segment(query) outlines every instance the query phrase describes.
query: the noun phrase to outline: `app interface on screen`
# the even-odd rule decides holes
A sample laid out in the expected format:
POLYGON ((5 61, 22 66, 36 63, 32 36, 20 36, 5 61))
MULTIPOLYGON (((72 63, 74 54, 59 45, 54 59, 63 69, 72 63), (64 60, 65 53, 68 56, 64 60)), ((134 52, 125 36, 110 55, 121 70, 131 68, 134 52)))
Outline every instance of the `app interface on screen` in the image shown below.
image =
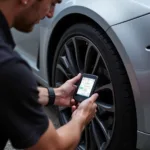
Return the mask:
POLYGON ((81 83, 77 92, 78 95, 80 95, 88 97, 90 96, 90 93, 94 84, 95 80, 96 79, 86 78, 88 77, 83 77, 81 83))

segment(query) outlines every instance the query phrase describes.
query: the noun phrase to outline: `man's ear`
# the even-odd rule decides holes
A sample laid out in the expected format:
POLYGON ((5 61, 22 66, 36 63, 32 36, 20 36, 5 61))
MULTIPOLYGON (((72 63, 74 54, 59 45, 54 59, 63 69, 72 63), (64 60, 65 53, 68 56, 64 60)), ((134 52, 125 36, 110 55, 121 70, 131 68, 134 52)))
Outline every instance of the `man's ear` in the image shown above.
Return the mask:
POLYGON ((21 4, 25 6, 28 6, 33 4, 36 0, 20 0, 21 4))
POLYGON ((23 5, 27 5, 29 0, 20 0, 20 1, 23 5))

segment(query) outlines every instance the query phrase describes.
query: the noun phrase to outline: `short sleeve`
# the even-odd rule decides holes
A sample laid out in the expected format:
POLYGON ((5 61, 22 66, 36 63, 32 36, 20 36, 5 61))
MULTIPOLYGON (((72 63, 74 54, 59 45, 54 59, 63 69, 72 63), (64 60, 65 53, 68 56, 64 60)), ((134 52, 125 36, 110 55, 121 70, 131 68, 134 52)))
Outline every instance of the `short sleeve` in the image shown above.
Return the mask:
POLYGON ((3 102, 3 106, 1 106, 1 114, 3 117, 3 121, 5 124, 6 133, 8 136, 11 142, 14 147, 20 149, 24 149, 33 146, 39 139, 43 133, 47 130, 49 123, 48 118, 44 111, 42 106, 38 103, 38 95, 37 84, 35 79, 30 68, 28 66, 25 61, 17 59, 11 59, 11 61, 10 61, 1 67, 0 68, 0 82, 1 90, 2 94, 1 94, 5 101, 3 102))

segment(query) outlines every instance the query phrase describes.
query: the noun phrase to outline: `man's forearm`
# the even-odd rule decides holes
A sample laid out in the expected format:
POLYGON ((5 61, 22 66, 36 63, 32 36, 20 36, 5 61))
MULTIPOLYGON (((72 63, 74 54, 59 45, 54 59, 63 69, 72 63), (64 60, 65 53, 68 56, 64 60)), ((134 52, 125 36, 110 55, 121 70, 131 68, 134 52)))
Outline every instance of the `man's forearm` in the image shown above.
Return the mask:
POLYGON ((83 130, 84 126, 81 120, 71 120, 70 122, 56 130, 51 121, 49 121, 49 125, 47 130, 46 131, 40 138, 36 144, 31 147, 25 150, 75 150, 78 144, 80 139, 81 133, 83 130))
POLYGON ((47 104, 49 100, 49 96, 47 88, 42 87, 38 87, 38 93, 39 91, 38 98, 39 96, 38 101, 41 105, 47 105, 47 104))
MULTIPOLYGON (((70 122, 63 126, 58 129, 57 128, 57 132, 59 139, 57 140, 61 146, 62 150, 74 150, 79 142, 81 134, 82 131, 84 127, 82 122, 81 122, 79 118, 78 120, 72 119, 70 122)), ((48 92, 47 88, 39 87, 38 86, 39 96, 39 103, 43 105, 46 105, 48 103, 49 99, 48 92)), ((55 93, 59 95, 60 95, 60 92, 58 87, 56 90, 55 88, 55 93)), ((56 101, 57 103, 57 100, 56 101)))
POLYGON ((66 150, 74 150, 77 146, 80 140, 81 134, 84 128, 84 127, 83 123, 82 123, 77 120, 71 120, 69 123, 63 126, 58 129, 57 128, 57 132, 60 138, 60 142, 64 144, 62 146, 64 147, 61 149, 66 150))

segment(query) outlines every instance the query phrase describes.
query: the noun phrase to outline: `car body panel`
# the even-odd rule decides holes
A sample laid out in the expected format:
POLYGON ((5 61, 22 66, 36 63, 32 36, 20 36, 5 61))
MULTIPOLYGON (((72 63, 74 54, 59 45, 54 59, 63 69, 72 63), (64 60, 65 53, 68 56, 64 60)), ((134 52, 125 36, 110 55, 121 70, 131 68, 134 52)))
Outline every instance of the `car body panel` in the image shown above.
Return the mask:
MULTIPOLYGON (((95 0, 92 2, 88 0, 84 1, 76 0, 63 0, 62 4, 61 5, 57 5, 54 16, 52 19, 45 18, 44 20, 41 20, 39 24, 37 24, 32 32, 27 34, 26 33, 22 33, 13 29, 12 33, 16 36, 15 40, 17 44, 16 49, 17 51, 23 55, 25 59, 29 61, 31 65, 35 72, 41 76, 42 71, 39 70, 36 65, 37 57, 33 57, 38 55, 38 51, 39 49, 44 50, 47 50, 47 48, 45 49, 45 40, 43 44, 41 39, 41 35, 43 39, 50 39, 51 32, 55 27, 58 22, 67 15, 76 13, 81 14, 87 16, 96 22, 105 30, 106 30, 111 26, 128 20, 133 19, 139 16, 149 13, 150 11, 149 7, 145 7, 145 5, 142 5, 132 0, 125 0, 121 1, 117 0, 95 0), (26 52, 28 51, 25 49, 29 49, 30 52, 26 52), (133 9, 134 6, 134 11, 133 9)), ((46 74, 44 72, 44 76, 41 77, 47 80, 46 74)), ((46 65, 41 65, 44 66, 46 65)))
POLYGON ((93 4, 93 9, 92 10, 89 4, 89 1, 84 1, 87 3, 81 3, 81 1, 75 0, 64 0, 62 4, 61 5, 57 5, 55 12, 54 17, 51 19, 46 18, 40 22, 39 27, 40 25, 40 39, 46 39, 44 40, 40 40, 40 48, 42 52, 43 53, 40 52, 41 67, 42 71, 39 70, 39 71, 35 73, 37 74, 44 79, 44 84, 48 84, 45 82, 48 81, 47 69, 47 61, 43 61, 42 57, 43 58, 45 59, 47 54, 48 49, 49 39, 51 38, 52 32, 61 19, 68 15, 77 13, 80 14, 87 16, 97 23, 98 24, 106 31, 111 26, 115 24, 120 24, 118 23, 124 22, 128 20, 133 19, 142 15, 146 14, 150 12, 150 9, 142 6, 138 4, 136 4, 136 10, 140 10, 133 13, 132 9, 134 4, 134 2, 131 3, 131 0, 128 1, 130 1, 129 5, 127 2, 119 1, 118 0, 118 4, 116 0, 109 1, 111 0, 101 1, 95 1, 91 4, 93 4), (112 9, 116 7, 120 9, 119 10, 123 9, 122 16, 121 13, 119 18, 116 9, 112 9), (112 10, 109 14, 104 8, 108 6, 109 6, 108 10, 112 10), (126 8, 130 8, 130 13, 127 14, 129 15, 125 15, 128 9, 126 8), (98 11, 103 10, 101 13, 98 11), (94 7, 95 6, 101 6, 99 7, 94 7), (125 6, 127 7, 122 7, 125 6), (111 18, 110 16, 111 13, 111 18))
POLYGON ((94 1, 86 0, 63 0, 62 5, 57 5, 54 16, 52 19, 45 18, 38 23, 32 32, 27 34, 12 29, 12 32, 15 38, 15 42, 17 43, 15 50, 19 52, 25 60, 27 60, 33 69, 35 75, 39 82, 46 86, 48 85, 48 75, 47 56, 49 48, 49 42, 52 37, 51 36, 55 28, 63 18, 69 15, 76 14, 80 14, 88 17, 98 24, 100 28, 104 30, 110 38, 114 44, 124 64, 127 71, 132 88, 134 96, 136 106, 138 126, 138 147, 142 150, 146 150, 150 148, 150 144, 146 143, 147 140, 150 139, 150 119, 148 114, 150 114, 150 100, 149 102, 150 93, 149 88, 150 90, 150 54, 149 50, 144 49, 150 44, 150 1, 148 0, 92 0, 94 1), (38 52, 40 61, 39 68, 37 65, 37 60, 38 52))
POLYGON ((143 4, 139 2, 136 1, 138 0, 121 0, 123 1, 117 0, 95 0, 91 2, 91 0, 82 0, 84 1, 76 0, 63 0, 62 4, 61 5, 57 5, 54 16, 51 20, 47 19, 42 22, 41 20, 41 26, 43 23, 45 27, 51 28, 55 27, 55 26, 58 22, 60 20, 64 17, 71 14, 77 13, 82 14, 88 17, 89 17, 99 24, 104 30, 107 30, 108 27, 113 25, 127 21, 143 15, 149 13, 150 13, 150 7, 150 2, 147 0, 145 0, 149 5, 147 5, 147 7, 143 4), (51 24, 52 26, 49 25, 51 24), (134 6, 134 10, 133 8, 134 6), (51 23, 52 21, 52 25, 51 23))
POLYGON ((142 132, 138 131, 138 135, 137 144, 137 148, 140 150, 149 150, 150 148, 150 141, 149 143, 150 139, 150 134, 149 134, 142 132))
POLYGON ((146 51, 146 47, 150 45, 150 21, 146 21, 150 19, 150 15, 147 15, 140 18, 121 24, 111 27, 111 29, 107 32, 109 36, 115 45, 122 59, 128 73, 132 87, 136 106, 138 122, 138 129, 143 132, 150 133, 150 121, 149 117, 150 111, 150 100, 149 102, 150 94, 149 90, 150 88, 150 57, 150 51, 146 51))

